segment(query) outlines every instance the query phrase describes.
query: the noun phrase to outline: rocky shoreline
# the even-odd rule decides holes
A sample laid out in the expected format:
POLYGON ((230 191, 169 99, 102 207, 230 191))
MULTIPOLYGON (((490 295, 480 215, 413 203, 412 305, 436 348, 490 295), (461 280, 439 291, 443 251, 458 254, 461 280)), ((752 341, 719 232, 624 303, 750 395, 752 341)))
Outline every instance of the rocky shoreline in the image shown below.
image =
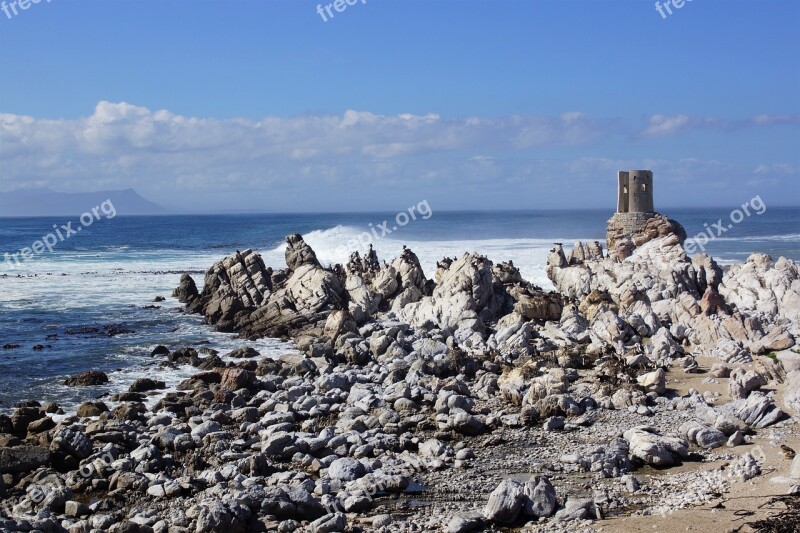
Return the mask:
MULTIPOLYGON (((440 261, 430 280, 409 248, 388 264, 371 251, 352 255, 348 264, 325 268, 299 234, 287 236, 286 269, 272 270, 252 249, 234 253, 206 271, 202 291, 186 273, 172 296, 217 329, 247 338, 278 337, 293 341, 298 351, 273 361, 248 348, 225 354, 189 347, 154 347, 152 355, 165 367, 192 365, 198 371, 171 392, 155 376, 137 381, 128 392, 83 404, 75 414, 61 415, 56 405, 31 402, 0 418, 0 531, 234 532, 257 531, 469 531, 490 530, 593 531, 621 517, 656 517, 717 501, 770 475, 774 493, 800 494, 799 434, 796 422, 800 399, 800 267, 790 260, 757 254, 724 271, 706 254, 688 257, 682 246, 685 234, 679 223, 657 214, 631 235, 610 223, 611 249, 605 255, 599 243, 577 243, 569 253, 556 244, 546 270, 556 289, 550 293, 523 280, 515 266, 470 253, 440 261)), ((70 380, 75 387, 104 381, 104 376, 89 372, 70 380)))

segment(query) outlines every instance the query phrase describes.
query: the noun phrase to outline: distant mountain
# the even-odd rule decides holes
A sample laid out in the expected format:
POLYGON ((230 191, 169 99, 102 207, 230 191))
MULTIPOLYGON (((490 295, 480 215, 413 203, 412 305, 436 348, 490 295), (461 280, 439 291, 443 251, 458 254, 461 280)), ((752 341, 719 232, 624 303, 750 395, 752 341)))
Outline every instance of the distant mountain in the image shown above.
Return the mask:
POLYGON ((74 216, 91 211, 94 207, 99 206, 105 201, 110 200, 118 215, 143 215, 164 214, 168 211, 161 206, 145 199, 132 189, 78 193, 62 193, 47 189, 29 189, 7 192, 0 192, 0 217, 23 216, 74 216))

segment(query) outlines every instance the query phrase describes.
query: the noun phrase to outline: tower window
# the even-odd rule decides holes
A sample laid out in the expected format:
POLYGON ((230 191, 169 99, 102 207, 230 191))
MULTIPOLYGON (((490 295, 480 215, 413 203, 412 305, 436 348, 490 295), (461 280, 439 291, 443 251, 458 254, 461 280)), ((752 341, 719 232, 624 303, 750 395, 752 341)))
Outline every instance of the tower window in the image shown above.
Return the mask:
POLYGON ((642 185, 642 191, 647 191, 647 185, 648 184, 644 183, 642 185))

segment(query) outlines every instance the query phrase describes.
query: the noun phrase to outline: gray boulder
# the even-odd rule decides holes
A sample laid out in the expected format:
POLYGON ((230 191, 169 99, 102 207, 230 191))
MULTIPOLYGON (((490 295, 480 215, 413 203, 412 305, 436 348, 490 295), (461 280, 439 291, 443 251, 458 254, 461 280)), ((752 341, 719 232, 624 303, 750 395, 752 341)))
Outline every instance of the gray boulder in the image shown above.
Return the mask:
POLYGON ((525 484, 524 490, 527 500, 525 503, 525 515, 536 518, 546 518, 552 516, 556 508, 556 493, 554 488, 546 476, 535 476, 525 484))
POLYGON ((517 520, 524 506, 526 498, 524 486, 516 480, 506 479, 499 484, 496 489, 492 492, 484 509, 484 516, 488 519, 498 523, 507 525, 512 524, 517 520))
POLYGON ((344 457, 346 458, 335 459, 328 468, 328 474, 331 479, 345 482, 349 481, 353 481, 362 477, 366 474, 366 468, 360 461, 350 458, 344 457))

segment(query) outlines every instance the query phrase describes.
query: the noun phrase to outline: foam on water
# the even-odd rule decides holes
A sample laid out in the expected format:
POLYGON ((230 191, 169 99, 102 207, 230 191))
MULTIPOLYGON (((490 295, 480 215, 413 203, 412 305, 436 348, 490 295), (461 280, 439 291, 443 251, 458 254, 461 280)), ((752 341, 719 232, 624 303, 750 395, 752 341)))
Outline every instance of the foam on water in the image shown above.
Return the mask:
MULTIPOLYGON (((79 251, 51 254, 26 263, 24 276, 9 271, 6 277, 0 276, 0 316, 1 344, 12 343, 23 345, 21 349, 0 351, 0 370, 13 379, 12 383, 4 382, 0 395, 7 409, 11 401, 26 399, 57 402, 68 411, 90 398, 128 390, 131 383, 142 376, 164 381, 170 390, 197 371, 194 367, 160 368, 161 359, 148 356, 155 345, 164 344, 173 350, 185 346, 214 349, 223 354, 242 347, 253 347, 266 357, 275 357, 294 351, 291 345, 276 339, 244 340, 232 334, 219 333, 202 323, 202 317, 180 313, 180 306, 170 295, 183 272, 204 272, 210 265, 224 257, 226 253, 152 252, 118 250, 102 254, 79 251), (110 381, 106 386, 69 388, 62 383, 68 375, 91 369, 106 371, 110 381), (108 325, 116 324, 134 330, 111 338, 100 336, 64 335, 65 329, 108 325), (53 346, 34 353, 30 350, 33 343, 53 346), (165 302, 154 302, 155 295, 168 297, 165 302), (24 377, 28 381, 22 386, 13 384, 24 377), (58 334, 54 340, 45 339, 49 333, 58 334), (18 328, 19 320, 26 321, 25 329, 18 328)), ((195 275, 201 290, 203 275, 195 275)))
MULTIPOLYGON (((401 231, 390 236, 371 240, 380 260, 388 262, 399 256, 404 245, 408 246, 418 257, 426 276, 432 277, 438 261, 445 257, 458 257, 467 252, 477 252, 488 257, 493 261, 498 262, 511 260, 520 271, 523 278, 546 289, 554 288, 545 273, 547 257, 555 242, 562 242, 566 239, 553 238, 547 239, 485 239, 463 240, 439 240, 427 241, 402 239, 401 231)), ((319 260, 324 264, 346 263, 352 251, 357 250, 362 253, 366 240, 363 231, 353 227, 339 225, 330 229, 313 231, 304 235, 304 239, 315 251, 319 260)), ((263 251, 262 255, 266 264, 274 268, 285 268, 284 256, 287 245, 283 244, 270 250, 263 251)))

